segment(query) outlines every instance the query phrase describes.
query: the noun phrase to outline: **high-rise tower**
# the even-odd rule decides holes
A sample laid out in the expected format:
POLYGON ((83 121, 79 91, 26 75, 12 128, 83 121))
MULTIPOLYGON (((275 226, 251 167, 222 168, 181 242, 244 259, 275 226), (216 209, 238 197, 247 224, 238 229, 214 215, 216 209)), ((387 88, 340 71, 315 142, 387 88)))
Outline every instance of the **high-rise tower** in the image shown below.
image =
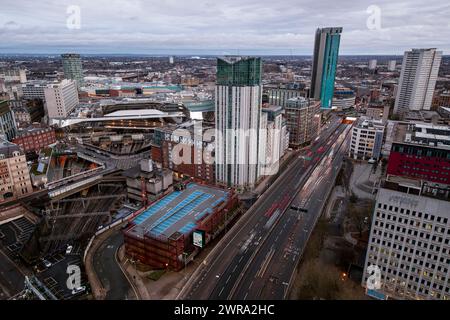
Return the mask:
POLYGON ((404 53, 401 72, 394 109, 394 114, 402 115, 408 111, 430 110, 437 77, 442 56, 442 52, 438 51, 434 48, 429 49, 413 49, 404 53))
POLYGON ((340 41, 340 37, 342 32, 342 27, 333 27, 329 28, 318 28, 316 32, 315 39, 313 62, 311 82, 311 93, 310 97, 316 100, 321 100, 321 107, 327 109, 331 108, 334 91, 335 74, 337 65, 340 41))
POLYGON ((261 58, 232 56, 218 59, 217 64, 216 97, 215 107, 216 115, 216 149, 215 153, 216 165, 216 179, 218 183, 240 189, 253 189, 260 175, 259 154, 261 110, 262 98, 262 88, 261 81, 262 65, 261 58))
POLYGON ((64 77, 67 79, 75 80, 77 83, 77 87, 79 88, 84 85, 83 84, 83 72, 82 67, 81 58, 79 54, 70 53, 68 54, 61 54, 64 73, 64 77))

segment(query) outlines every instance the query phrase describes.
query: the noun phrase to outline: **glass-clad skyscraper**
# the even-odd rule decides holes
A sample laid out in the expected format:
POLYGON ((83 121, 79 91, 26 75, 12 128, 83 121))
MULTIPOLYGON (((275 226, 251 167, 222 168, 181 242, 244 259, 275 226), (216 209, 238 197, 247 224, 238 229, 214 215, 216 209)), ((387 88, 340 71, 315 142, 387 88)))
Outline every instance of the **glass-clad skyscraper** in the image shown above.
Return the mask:
POLYGON ((83 84, 83 72, 82 67, 81 58, 79 54, 70 53, 66 54, 61 54, 64 74, 65 79, 71 79, 76 81, 77 83, 77 87, 79 88, 84 85, 83 84))
POLYGON ((311 98, 321 101, 321 107, 326 109, 331 108, 334 91, 335 76, 339 50, 340 38, 342 31, 342 27, 331 27, 329 28, 318 28, 316 32, 315 39, 313 62, 311 84, 311 98))
POLYGON ((217 64, 216 97, 215 105, 216 139, 216 149, 215 153, 216 167, 216 179, 218 183, 231 187, 235 187, 239 190, 252 189, 255 185, 260 175, 259 152, 259 146, 261 142, 259 135, 261 116, 262 92, 261 76, 262 68, 261 58, 232 56, 218 59, 217 64))

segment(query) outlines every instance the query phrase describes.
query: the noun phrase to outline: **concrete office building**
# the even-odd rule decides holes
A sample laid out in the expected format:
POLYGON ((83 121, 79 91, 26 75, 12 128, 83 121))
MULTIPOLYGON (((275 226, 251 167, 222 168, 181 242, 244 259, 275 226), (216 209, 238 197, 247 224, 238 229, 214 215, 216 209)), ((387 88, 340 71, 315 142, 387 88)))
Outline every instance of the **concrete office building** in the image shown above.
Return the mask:
POLYGON ((4 79, 5 82, 9 82, 26 83, 27 81, 26 72, 24 69, 16 68, 12 68, 14 69, 10 69, 0 70, 0 79, 4 79))
POLYGON ((286 149, 286 145, 285 140, 287 136, 286 133, 286 125, 283 121, 283 114, 282 116, 283 108, 280 106, 269 106, 262 108, 262 128, 268 128, 264 130, 266 133, 265 137, 261 137, 261 140, 266 142, 261 142, 261 156, 264 157, 264 170, 260 173, 263 175, 270 175, 275 174, 278 170, 279 160, 283 155, 286 149))
POLYGON ((284 86, 264 86, 264 89, 267 94, 268 99, 268 103, 271 105, 281 106, 281 107, 285 108, 289 99, 299 97, 306 97, 306 91, 301 89, 295 89, 284 86))
POLYGON ((370 265, 378 266, 381 273, 381 287, 376 289, 379 296, 390 297, 397 299, 429 299, 450 300, 449 270, 450 266, 450 179, 450 128, 445 126, 436 126, 427 124, 397 123, 392 132, 393 140, 387 168, 387 177, 378 191, 366 258, 364 275, 362 285, 366 286, 369 273, 367 269, 370 265))
POLYGON ((339 110, 343 110, 351 108, 355 106, 356 98, 356 96, 355 91, 349 88, 344 88, 340 87, 342 88, 336 88, 334 94, 332 102, 332 108, 335 109, 339 110))
POLYGON ((365 119, 361 119, 363 120, 352 128, 352 132, 351 141, 349 149, 349 157, 356 159, 367 160, 371 158, 376 159, 380 157, 383 140, 384 130, 384 126, 381 121, 379 122, 373 120, 365 119))
POLYGON ((289 99, 285 110, 285 114, 287 129, 289 132, 289 145, 293 148, 298 148, 314 140, 318 133, 320 128, 320 101, 315 101, 301 97, 289 99))
POLYGON ((400 78, 394 108, 394 113, 401 116, 410 111, 430 110, 441 60, 443 53, 432 48, 430 49, 414 49, 405 52, 403 60, 400 78))
POLYGON ((123 174, 126 178, 127 188, 127 194, 128 198, 137 201, 142 202, 143 198, 147 198, 147 203, 151 203, 163 195, 164 192, 168 192, 172 188, 173 180, 173 176, 172 171, 165 169, 158 169, 155 165, 154 167, 151 159, 141 159, 139 164, 124 171, 123 174))
POLYGON ((366 116, 374 120, 382 120, 384 124, 385 123, 386 123, 388 119, 390 106, 386 104, 387 105, 369 105, 366 110, 366 116))
POLYGON ((376 59, 373 59, 369 60, 368 66, 369 70, 375 70, 377 67, 377 61, 376 59))
POLYGON ((362 285, 367 288, 367 280, 369 276, 368 267, 373 265, 378 267, 381 273, 380 288, 374 288, 382 298, 406 299, 450 300, 450 292, 449 270, 450 266, 450 204, 449 199, 443 200, 433 196, 433 191, 425 191, 424 184, 418 181, 397 177, 390 177, 378 191, 376 201, 367 251, 362 285))
POLYGON ((48 85, 44 90, 45 98, 45 107, 48 115, 50 119, 58 119, 67 117, 70 112, 79 104, 78 91, 77 93, 76 83, 74 80, 70 80, 64 79, 60 83, 56 83, 48 85))
POLYGON ((77 88, 78 88, 82 87, 84 83, 82 65, 81 58, 79 54, 69 53, 67 54, 63 54, 61 55, 62 59, 62 63, 64 72, 64 77, 67 79, 75 80, 77 83, 77 88))
POLYGON ((47 81, 37 80, 33 80, 35 81, 30 81, 25 84, 22 85, 22 95, 23 99, 27 100, 40 99, 45 102, 45 96, 44 89, 47 87, 48 83, 47 81))
POLYGON ((392 72, 396 70, 396 60, 391 60, 387 62, 389 63, 388 64, 387 67, 388 71, 392 72))
POLYGON ((5 100, 1 101, 0 99, 0 135, 2 135, 9 141, 10 141, 16 136, 17 132, 17 126, 15 120, 14 114, 10 107, 9 102, 5 100))
POLYGON ((346 97, 342 96, 338 96, 338 97, 333 98, 332 103, 332 107, 333 109, 342 110, 353 108, 355 105, 356 97, 354 96, 346 97))
POLYGON ((340 37, 342 32, 342 27, 334 27, 332 28, 318 28, 316 32, 314 50, 312 72, 310 97, 321 101, 321 107, 327 109, 331 109, 334 90, 335 76, 337 65, 340 41, 340 37))
POLYGON ((259 149, 261 144, 259 134, 261 117, 262 89, 261 81, 262 65, 261 58, 232 56, 217 59, 217 72, 215 112, 216 150, 215 154, 216 166, 216 182, 229 187, 234 187, 241 190, 254 188, 260 176, 259 149))

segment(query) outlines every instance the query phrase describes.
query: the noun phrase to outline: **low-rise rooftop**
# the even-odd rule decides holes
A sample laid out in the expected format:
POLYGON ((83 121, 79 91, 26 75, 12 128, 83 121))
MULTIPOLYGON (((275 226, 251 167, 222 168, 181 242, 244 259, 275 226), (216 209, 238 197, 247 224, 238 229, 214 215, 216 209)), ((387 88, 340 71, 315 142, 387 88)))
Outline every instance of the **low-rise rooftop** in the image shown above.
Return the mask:
POLYGON ((168 238, 177 233, 187 235, 191 233, 197 226, 197 222, 206 216, 213 213, 215 208, 220 205, 227 202, 230 196, 230 192, 226 190, 194 183, 190 183, 185 190, 179 191, 175 191, 153 204, 146 210, 133 219, 134 226, 126 232, 130 235, 140 238, 146 236, 156 238, 162 237, 168 238))
POLYGON ((436 125, 425 123, 397 123, 394 130, 395 135, 393 141, 395 142, 441 148, 446 149, 450 149, 450 126, 436 125))

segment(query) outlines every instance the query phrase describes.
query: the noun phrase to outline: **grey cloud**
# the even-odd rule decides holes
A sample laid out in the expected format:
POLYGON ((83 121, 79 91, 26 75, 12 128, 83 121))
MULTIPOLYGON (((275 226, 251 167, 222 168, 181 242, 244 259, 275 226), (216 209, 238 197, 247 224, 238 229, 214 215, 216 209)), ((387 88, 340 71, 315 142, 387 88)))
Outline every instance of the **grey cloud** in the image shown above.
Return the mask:
POLYGON ((450 54, 450 29, 449 25, 450 7, 445 0, 428 0, 425 5, 423 0, 405 0, 401 1, 383 0, 378 1, 324 0, 224 0, 220 1, 208 0, 69 0, 42 0, 37 3, 29 0, 1 1, 0 21, 14 21, 20 28, 0 27, 3 40, 0 44, 0 52, 23 51, 63 51, 67 48, 103 52, 126 48, 130 53, 168 49, 181 50, 195 48, 206 50, 259 50, 266 53, 279 52, 311 55, 315 28, 322 26, 343 26, 341 54, 379 54, 383 53, 398 54, 412 47, 434 46, 450 54), (79 5, 81 10, 81 30, 66 29, 67 5, 79 5), (365 11, 371 4, 380 7, 382 30, 369 30, 365 24, 369 14, 365 11))

